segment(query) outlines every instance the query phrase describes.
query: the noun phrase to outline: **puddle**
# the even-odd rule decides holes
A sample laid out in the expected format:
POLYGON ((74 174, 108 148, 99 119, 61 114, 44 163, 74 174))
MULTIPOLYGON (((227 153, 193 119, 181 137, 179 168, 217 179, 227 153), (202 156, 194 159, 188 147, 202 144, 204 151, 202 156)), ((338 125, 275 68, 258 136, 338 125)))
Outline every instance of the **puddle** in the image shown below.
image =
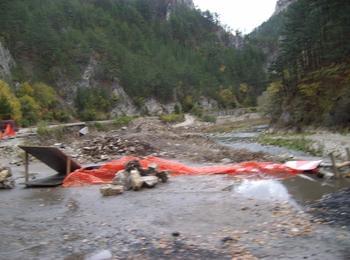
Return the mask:
POLYGON ((242 195, 248 198, 252 198, 261 200, 278 201, 290 201, 291 197, 287 189, 280 181, 276 180, 244 180, 243 182, 234 188, 234 192, 242 195))
POLYGON ((335 192, 341 189, 350 187, 350 180, 346 179, 336 180, 324 180, 311 176, 312 181, 298 176, 281 180, 275 179, 253 180, 244 180, 233 188, 233 192, 248 198, 259 200, 275 201, 282 202, 289 201, 289 202, 303 205, 321 199, 325 195, 335 192))

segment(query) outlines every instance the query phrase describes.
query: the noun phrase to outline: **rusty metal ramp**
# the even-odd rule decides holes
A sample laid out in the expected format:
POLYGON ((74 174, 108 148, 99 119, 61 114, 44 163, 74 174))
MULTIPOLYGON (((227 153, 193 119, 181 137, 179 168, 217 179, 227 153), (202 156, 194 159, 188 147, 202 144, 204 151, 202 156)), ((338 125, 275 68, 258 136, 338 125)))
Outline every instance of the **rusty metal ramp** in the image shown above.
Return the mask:
POLYGON ((26 180, 26 187, 49 187, 58 186, 62 184, 63 180, 69 173, 81 168, 81 166, 67 155, 59 149, 54 147, 28 146, 18 146, 26 152, 25 168, 26 180), (34 157, 48 166, 57 172, 57 174, 49 177, 30 181, 28 177, 29 173, 28 171, 29 165, 28 154, 34 157))

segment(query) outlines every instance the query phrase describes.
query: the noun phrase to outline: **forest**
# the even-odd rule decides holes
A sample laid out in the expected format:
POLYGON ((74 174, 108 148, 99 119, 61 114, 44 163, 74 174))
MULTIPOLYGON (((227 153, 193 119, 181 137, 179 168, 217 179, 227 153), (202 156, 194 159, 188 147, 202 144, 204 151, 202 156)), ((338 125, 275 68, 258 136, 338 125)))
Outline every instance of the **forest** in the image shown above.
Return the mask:
POLYGON ((261 50, 247 43, 240 49, 235 48, 229 38, 233 36, 221 27, 216 15, 187 7, 180 4, 172 8, 171 15, 167 17, 169 1, 163 0, 35 0, 31 1, 13 0, 5 0, 0 2, 0 39, 13 55, 17 65, 13 72, 12 82, 35 84, 41 82, 53 87, 62 98, 72 94, 62 89, 61 81, 75 82, 79 80, 84 69, 92 57, 98 61, 98 67, 93 79, 101 83, 93 89, 78 90, 74 100, 78 116, 92 111, 105 112, 112 106, 113 100, 101 107, 91 104, 91 95, 99 102, 110 95, 105 86, 117 79, 138 105, 142 106, 142 101, 148 97, 154 97, 163 102, 173 101, 174 97, 183 103, 189 100, 194 103, 196 98, 203 95, 217 100, 222 107, 249 106, 255 105, 257 96, 263 92, 266 75, 263 66, 265 58, 261 50))
MULTIPOLYGON (((276 45, 277 39, 278 55, 268 70, 271 83, 260 99, 265 108, 266 113, 271 116, 273 123, 289 126, 299 127, 311 125, 318 126, 333 126, 348 127, 350 123, 350 68, 349 64, 350 52, 350 2, 338 0, 333 1, 319 0, 299 0, 288 8, 283 15, 281 26, 271 26, 276 20, 270 21, 270 25, 265 24, 265 28, 275 28, 270 35, 277 32, 278 38, 274 37, 269 38, 276 45)), ((262 35, 256 32, 258 40, 262 35)))
POLYGON ((142 107, 146 98, 153 97, 164 103, 175 101, 182 105, 184 112, 196 110, 197 99, 202 95, 217 101, 221 109, 259 105, 264 113, 270 117, 273 124, 285 126, 322 125, 348 126, 350 121, 350 69, 349 65, 350 39, 350 5, 349 1, 300 0, 278 15, 273 16, 250 34, 242 37, 224 29, 216 14, 179 4, 169 7, 170 1, 166 0, 1 0, 0 5, 0 41, 10 52, 16 62, 11 78, 2 78, 0 92, 1 101, 0 114, 1 119, 14 117, 24 125, 34 124, 41 120, 100 119, 109 118, 109 113, 118 98, 110 94, 113 82, 119 82, 138 107, 142 107), (94 75, 95 84, 87 88, 75 87, 92 58, 97 63, 94 75), (36 86, 46 86, 46 93, 55 96, 55 101, 45 108, 51 113, 41 113, 43 105, 35 93, 36 86), (235 45, 238 36, 243 43, 239 46, 235 45), (74 103, 66 107, 69 99, 74 103))

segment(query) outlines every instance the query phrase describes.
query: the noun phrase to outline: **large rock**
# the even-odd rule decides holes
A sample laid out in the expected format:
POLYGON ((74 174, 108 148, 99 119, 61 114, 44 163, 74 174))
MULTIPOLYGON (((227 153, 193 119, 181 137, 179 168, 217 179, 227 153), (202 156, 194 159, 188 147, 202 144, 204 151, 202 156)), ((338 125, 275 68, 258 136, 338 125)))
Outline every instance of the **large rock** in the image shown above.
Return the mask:
POLYGON ((112 184, 117 185, 123 186, 125 190, 130 190, 131 186, 131 184, 130 173, 128 171, 122 170, 117 173, 112 181, 112 184))
POLYGON ((112 86, 114 95, 117 99, 113 105, 112 116, 135 115, 139 115, 140 113, 138 109, 132 100, 119 83, 116 79, 112 86))
POLYGON ((158 184, 159 180, 157 176, 144 176, 146 177, 141 177, 142 181, 143 181, 143 185, 148 188, 153 188, 158 184))
POLYGON ((8 169, 2 169, 0 172, 0 182, 4 182, 5 181, 10 177, 12 176, 11 171, 8 169))
POLYGON ((12 177, 11 169, 10 168, 6 168, 0 167, 0 189, 10 189, 14 188, 15 184, 15 182, 12 177))
POLYGON ((143 185, 143 181, 140 174, 138 170, 133 170, 131 171, 130 172, 130 176, 131 188, 135 191, 139 190, 141 189, 143 185))
POLYGON ((123 193, 124 191, 124 187, 119 185, 109 185, 111 184, 103 186, 100 189, 101 194, 104 196, 115 196, 123 193))

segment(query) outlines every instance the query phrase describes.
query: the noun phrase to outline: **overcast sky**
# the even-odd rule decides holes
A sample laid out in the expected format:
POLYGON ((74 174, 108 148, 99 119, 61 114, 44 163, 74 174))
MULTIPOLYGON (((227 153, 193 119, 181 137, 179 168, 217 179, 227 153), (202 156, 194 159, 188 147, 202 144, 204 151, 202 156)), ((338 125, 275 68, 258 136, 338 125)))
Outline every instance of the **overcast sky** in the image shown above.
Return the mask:
POLYGON ((265 21, 271 16, 274 11, 277 0, 194 0, 195 5, 203 11, 209 10, 209 11, 218 13, 222 24, 227 25, 234 30, 239 30, 245 34, 249 33, 255 28, 265 21))

